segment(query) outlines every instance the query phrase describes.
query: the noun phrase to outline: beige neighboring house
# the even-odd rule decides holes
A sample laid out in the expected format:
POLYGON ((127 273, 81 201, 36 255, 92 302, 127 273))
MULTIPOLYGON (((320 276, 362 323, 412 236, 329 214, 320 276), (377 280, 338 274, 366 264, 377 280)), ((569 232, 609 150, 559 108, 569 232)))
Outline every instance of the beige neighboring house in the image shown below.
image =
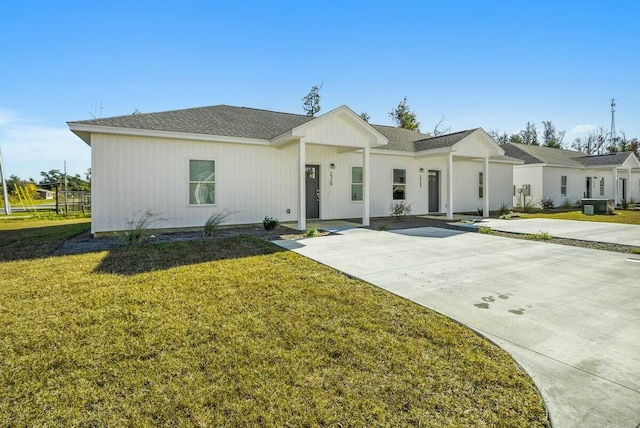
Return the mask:
POLYGON ((454 212, 482 210, 484 214, 512 201, 512 168, 523 161, 506 156, 504 150, 480 128, 435 137, 395 127, 369 124, 345 105, 317 117, 217 104, 216 106, 70 122, 68 128, 91 147, 92 189, 92 233, 124 230, 128 221, 141 213, 150 212, 163 219, 154 226, 161 228, 201 227, 212 214, 228 209, 232 214, 226 218, 225 224, 243 224, 260 223, 267 216, 297 223, 299 229, 304 231, 308 219, 336 219, 359 218, 367 226, 371 216, 389 216, 391 203, 411 203, 413 214, 442 213, 452 218, 454 212))
POLYGON ((39 199, 41 199, 50 200, 55 199, 55 192, 50 190, 45 189, 37 188, 36 193, 39 199))
POLYGON ((584 198, 612 199, 619 206, 622 200, 640 202, 640 162, 634 152, 621 152, 596 155, 587 155, 582 152, 521 144, 509 143, 503 146, 507 155, 521 159, 525 164, 514 166, 513 173, 514 195, 514 206, 522 206, 524 197, 520 190, 530 186, 530 196, 526 198, 539 207, 541 198, 551 198, 556 206, 562 205, 567 199, 572 205, 584 198))

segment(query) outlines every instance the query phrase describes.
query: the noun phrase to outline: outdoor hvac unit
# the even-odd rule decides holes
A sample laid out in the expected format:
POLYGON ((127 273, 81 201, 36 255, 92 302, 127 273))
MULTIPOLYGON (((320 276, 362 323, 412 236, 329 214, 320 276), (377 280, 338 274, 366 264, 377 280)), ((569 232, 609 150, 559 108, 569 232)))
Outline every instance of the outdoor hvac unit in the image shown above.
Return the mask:
POLYGON ((594 214, 594 206, 592 205, 583 205, 583 214, 589 216, 593 216, 594 214))

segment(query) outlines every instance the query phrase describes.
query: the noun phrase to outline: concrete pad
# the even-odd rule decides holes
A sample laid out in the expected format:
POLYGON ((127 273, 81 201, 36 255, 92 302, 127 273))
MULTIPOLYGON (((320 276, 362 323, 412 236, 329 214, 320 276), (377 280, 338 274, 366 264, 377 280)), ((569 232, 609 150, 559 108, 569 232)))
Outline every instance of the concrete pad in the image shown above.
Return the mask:
MULTIPOLYGON (((337 232, 354 228, 362 227, 362 225, 355 223, 342 220, 319 220, 313 221, 307 221, 306 225, 308 229, 314 228, 318 230, 326 231, 331 232, 337 232)), ((286 222, 280 224, 283 226, 297 231, 298 226, 297 222, 286 222)))
MULTIPOLYGON (((637 427, 640 423, 640 265, 626 261, 627 255, 596 250, 433 228, 383 232, 363 229, 347 230, 341 234, 298 241, 293 251, 366 281, 451 317, 486 336, 509 352, 534 379, 546 402, 554 427, 637 427)), ((285 248, 292 246, 281 241, 285 248)))
POLYGON ((486 226, 499 231, 530 234, 545 232, 555 237, 636 246, 640 247, 640 225, 636 225, 568 220, 542 219, 521 219, 515 218, 510 220, 486 218, 477 223, 478 226, 486 226))

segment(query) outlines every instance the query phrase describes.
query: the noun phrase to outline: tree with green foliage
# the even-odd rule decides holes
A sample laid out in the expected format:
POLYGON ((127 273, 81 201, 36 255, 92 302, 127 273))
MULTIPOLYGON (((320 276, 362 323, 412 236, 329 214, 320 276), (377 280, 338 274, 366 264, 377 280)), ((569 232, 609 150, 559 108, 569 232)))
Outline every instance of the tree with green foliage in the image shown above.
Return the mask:
POLYGON ((416 118, 416 114, 411 111, 407 103, 407 96, 405 96, 403 100, 399 103, 397 107, 392 110, 389 114, 392 120, 396 123, 398 127, 406 129, 411 130, 419 131, 420 122, 418 122, 416 118))
POLYGON ((543 133, 543 146, 547 147, 556 148, 561 148, 563 139, 566 131, 557 131, 552 121, 543 121, 542 123, 544 128, 543 133))
POLYGON ((522 144, 529 145, 534 145, 539 146, 537 130, 535 124, 530 122, 527 122, 525 129, 520 131, 519 135, 522 142, 522 144))
POLYGON ((321 110, 320 103, 320 98, 319 91, 323 86, 323 82, 319 86, 315 85, 311 88, 310 92, 302 99, 303 103, 303 108, 306 113, 306 115, 312 117, 321 110))
POLYGON ((370 117, 370 115, 368 113, 364 112, 360 114, 360 116, 365 122, 369 123, 370 117))
MULTIPOLYGON (((59 189, 63 189, 65 181, 65 174, 59 170, 55 169, 47 172, 43 171, 39 174, 44 178, 38 183, 41 187, 50 189, 58 187, 59 189)), ((85 191, 90 190, 90 185, 89 181, 83 179, 78 173, 74 175, 66 175, 66 188, 70 191, 85 191)))
POLYGON ((494 141, 500 145, 503 145, 509 142, 509 135, 505 132, 501 132, 498 130, 492 130, 488 132, 488 134, 494 141))

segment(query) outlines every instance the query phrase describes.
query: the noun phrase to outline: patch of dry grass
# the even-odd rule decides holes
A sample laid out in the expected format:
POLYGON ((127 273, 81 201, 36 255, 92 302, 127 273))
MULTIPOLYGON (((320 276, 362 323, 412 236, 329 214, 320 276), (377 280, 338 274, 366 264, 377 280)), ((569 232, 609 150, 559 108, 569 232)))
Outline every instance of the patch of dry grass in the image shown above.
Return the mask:
POLYGON ((129 247, 107 252, 0 263, 0 426, 321 426, 547 426, 544 407, 531 381, 504 351, 445 317, 258 239, 244 238, 129 247))

